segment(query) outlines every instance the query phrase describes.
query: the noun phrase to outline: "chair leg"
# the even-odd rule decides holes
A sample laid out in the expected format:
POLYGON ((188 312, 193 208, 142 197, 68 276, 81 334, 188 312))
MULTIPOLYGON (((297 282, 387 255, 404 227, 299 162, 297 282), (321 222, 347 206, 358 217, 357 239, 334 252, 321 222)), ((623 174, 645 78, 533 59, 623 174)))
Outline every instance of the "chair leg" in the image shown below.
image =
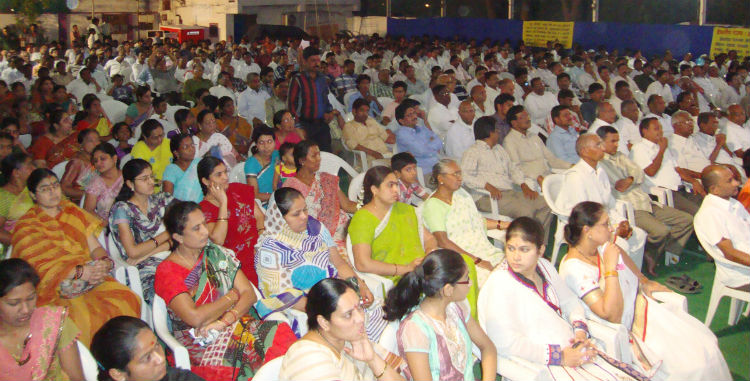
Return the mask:
POLYGON ((737 324, 741 313, 745 303, 739 299, 731 298, 729 315, 728 318, 728 325, 732 326, 737 324))
POLYGON ((714 279, 714 284, 712 288, 711 295, 709 303, 706 317, 705 321, 705 325, 710 328, 710 325, 715 314, 721 299, 724 295, 721 291, 722 286, 717 279, 714 279))

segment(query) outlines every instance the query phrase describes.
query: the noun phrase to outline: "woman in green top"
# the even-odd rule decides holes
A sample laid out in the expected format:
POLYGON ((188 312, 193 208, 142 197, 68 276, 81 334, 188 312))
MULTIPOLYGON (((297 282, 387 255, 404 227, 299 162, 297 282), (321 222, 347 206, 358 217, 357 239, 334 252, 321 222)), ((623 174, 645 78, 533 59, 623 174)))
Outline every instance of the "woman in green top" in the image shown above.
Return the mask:
MULTIPOLYGON (((0 254, 3 254, 5 250, 4 248, 10 245, 11 237, 11 233, 17 220, 22 216, 33 206, 33 202, 26 187, 27 179, 34 168, 31 157, 23 153, 12 153, 3 159, 0 163, 0 167, 2 170, 3 179, 0 183, 0 243, 4 247, 0 250, 0 254)), ((0 259, 5 256, 0 255, 0 259)))
POLYGON ((192 72, 193 77, 185 81, 183 87, 183 99, 193 102, 195 104, 197 103, 196 94, 197 89, 209 89, 214 85, 210 80, 203 78, 204 68, 202 64, 194 64, 192 72))

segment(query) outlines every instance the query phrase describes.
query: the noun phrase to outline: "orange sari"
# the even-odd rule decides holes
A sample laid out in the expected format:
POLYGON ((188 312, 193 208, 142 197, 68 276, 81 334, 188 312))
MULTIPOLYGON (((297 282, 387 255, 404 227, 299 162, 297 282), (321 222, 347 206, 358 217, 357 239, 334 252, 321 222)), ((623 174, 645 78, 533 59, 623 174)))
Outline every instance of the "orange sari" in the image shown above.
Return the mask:
POLYGON ((126 287, 110 277, 96 287, 77 297, 70 299, 62 298, 59 294, 60 283, 74 270, 76 265, 83 265, 92 260, 87 243, 87 236, 100 234, 103 223, 93 215, 80 209, 69 201, 63 199, 61 212, 55 217, 51 217, 36 205, 18 220, 12 236, 13 256, 27 261, 39 274, 41 281, 37 288, 38 297, 37 306, 51 305, 67 307, 71 319, 82 330, 80 340, 88 346, 95 332, 111 318, 122 315, 140 317, 140 299, 126 287))

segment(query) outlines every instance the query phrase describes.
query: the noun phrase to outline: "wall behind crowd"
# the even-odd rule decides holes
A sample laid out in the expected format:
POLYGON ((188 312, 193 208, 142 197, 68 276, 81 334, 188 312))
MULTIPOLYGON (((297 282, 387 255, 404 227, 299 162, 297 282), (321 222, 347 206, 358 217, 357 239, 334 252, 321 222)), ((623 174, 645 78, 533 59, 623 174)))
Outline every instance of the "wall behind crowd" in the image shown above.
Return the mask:
MULTIPOLYGON (((575 22, 573 42, 578 43, 587 48, 603 45, 609 50, 639 49, 647 56, 663 54, 665 49, 670 49, 677 57, 691 51, 694 55, 709 54, 714 27, 708 26, 693 26, 675 25, 575 22)), ((407 37, 420 36, 426 34, 446 38, 457 36, 465 39, 474 38, 481 40, 487 38, 498 41, 510 39, 514 44, 522 38, 523 21, 511 20, 448 18, 398 19, 388 18, 388 34, 407 37)))

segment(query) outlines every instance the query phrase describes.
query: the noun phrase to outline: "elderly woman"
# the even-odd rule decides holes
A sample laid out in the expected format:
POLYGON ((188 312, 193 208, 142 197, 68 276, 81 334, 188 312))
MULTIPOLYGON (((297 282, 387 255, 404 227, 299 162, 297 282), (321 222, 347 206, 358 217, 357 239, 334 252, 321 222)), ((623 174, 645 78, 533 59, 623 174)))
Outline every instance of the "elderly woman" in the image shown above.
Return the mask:
POLYGON ((323 279, 336 276, 353 284, 358 290, 367 309, 367 333, 371 340, 377 341, 387 322, 382 317, 382 310, 377 304, 373 305, 373 295, 362 280, 357 277, 353 270, 340 254, 328 231, 320 222, 308 215, 305 200, 299 191, 291 188, 282 188, 274 193, 267 210, 266 229, 256 247, 255 263, 260 283, 260 288, 266 298, 256 303, 256 309, 262 318, 273 312, 291 308, 304 311, 306 302, 305 295, 314 284, 323 279))
POLYGON ((145 160, 151 165, 155 178, 160 181, 167 166, 171 163, 172 157, 169 140, 165 138, 164 128, 156 119, 149 119, 142 124, 142 131, 141 140, 136 143, 131 152, 132 158, 137 158, 145 160))
POLYGON ((301 129, 297 129, 295 126, 295 117, 287 110, 279 110, 273 116, 273 123, 275 130, 276 146, 276 150, 280 149, 281 144, 288 142, 288 143, 297 144, 302 140, 300 134, 304 135, 301 129))
POLYGON ((365 314, 355 287, 342 279, 322 279, 310 289, 305 309, 310 330, 307 334, 290 347, 282 362, 279 380, 385 380, 394 381, 405 380, 401 374, 404 368, 404 362, 402 358, 371 342, 366 335, 365 314))
POLYGON ((282 186, 298 189, 305 197, 310 215, 320 221, 329 231, 339 247, 345 247, 346 227, 349 221, 348 213, 353 213, 357 211, 357 204, 349 199, 340 189, 338 176, 319 171, 321 162, 320 149, 316 143, 307 139, 295 145, 293 154, 297 172, 296 177, 287 179, 282 186))
POLYGON ((41 279, 32 266, 20 259, 15 258, 0 261, 0 325, 4 328, 0 341, 0 367, 2 371, 1 380, 84 380, 76 339, 80 332, 69 316, 66 308, 58 306, 37 307, 37 288, 41 279))
POLYGON ((88 345, 94 332, 111 317, 122 315, 140 317, 140 300, 125 286, 120 284, 108 275, 114 266, 96 238, 102 230, 101 221, 63 198, 59 182, 54 174, 46 169, 35 169, 29 177, 27 186, 36 204, 17 223, 12 236, 13 251, 11 256, 23 259, 36 269, 41 279, 37 292, 39 306, 51 305, 67 307, 71 318, 82 331, 79 340, 88 345))
POLYGON ((240 262, 242 271, 253 285, 258 285, 258 277, 255 270, 255 252, 254 248, 258 238, 258 226, 263 226, 264 217, 262 211, 256 204, 252 187, 241 183, 229 183, 228 170, 223 161, 211 156, 206 156, 197 164, 197 174, 204 197, 200 205, 205 217, 210 236, 212 242, 225 247, 233 251, 240 262))
POLYGON ((587 315, 624 325, 631 335, 623 336, 621 346, 630 349, 622 359, 654 374, 654 380, 730 380, 731 376, 727 365, 717 345, 716 336, 701 322, 680 309, 669 308, 652 299, 652 292, 664 292, 676 296, 670 290, 658 283, 647 279, 628 256, 617 245, 612 243, 613 231, 609 223, 607 212, 601 204, 593 202, 583 202, 573 207, 564 236, 571 247, 560 266, 560 274, 570 288, 585 303, 587 315))
POLYGON ((467 256, 483 271, 478 272, 480 288, 495 265, 501 262, 504 256, 502 250, 494 246, 487 238, 487 230, 494 229, 506 229, 509 223, 502 221, 485 218, 479 213, 471 196, 461 187, 462 183, 461 169, 455 161, 448 159, 443 159, 433 167, 431 181, 437 189, 424 203, 421 207, 425 225, 435 237, 439 247, 451 249, 467 256))
POLYGON ((92 154, 94 149, 100 142, 99 134, 94 129, 87 129, 79 132, 77 139, 79 149, 68 162, 65 167, 65 171, 60 181, 64 195, 76 203, 80 201, 85 194, 85 190, 91 181, 96 175, 96 170, 92 162, 92 154))
POLYGON ((240 269, 240 264, 232 251, 210 242, 204 216, 198 205, 192 202, 177 202, 165 215, 165 223, 175 247, 170 255, 157 268, 155 286, 156 292, 168 305, 173 333, 178 341, 188 348, 192 371, 205 379, 225 381, 251 378, 262 364, 285 353, 288 347, 296 338, 287 324, 274 321, 261 322, 252 316, 250 310, 257 299, 253 287, 240 269))
POLYGON ((163 231, 162 224, 167 207, 174 199, 170 194, 163 192, 156 192, 154 176, 150 165, 142 159, 133 159, 124 165, 122 173, 123 184, 111 209, 108 221, 110 231, 117 249, 122 259, 138 268, 145 300, 150 304, 153 297, 153 286, 156 267, 162 259, 154 255, 169 250, 169 235, 163 231))

